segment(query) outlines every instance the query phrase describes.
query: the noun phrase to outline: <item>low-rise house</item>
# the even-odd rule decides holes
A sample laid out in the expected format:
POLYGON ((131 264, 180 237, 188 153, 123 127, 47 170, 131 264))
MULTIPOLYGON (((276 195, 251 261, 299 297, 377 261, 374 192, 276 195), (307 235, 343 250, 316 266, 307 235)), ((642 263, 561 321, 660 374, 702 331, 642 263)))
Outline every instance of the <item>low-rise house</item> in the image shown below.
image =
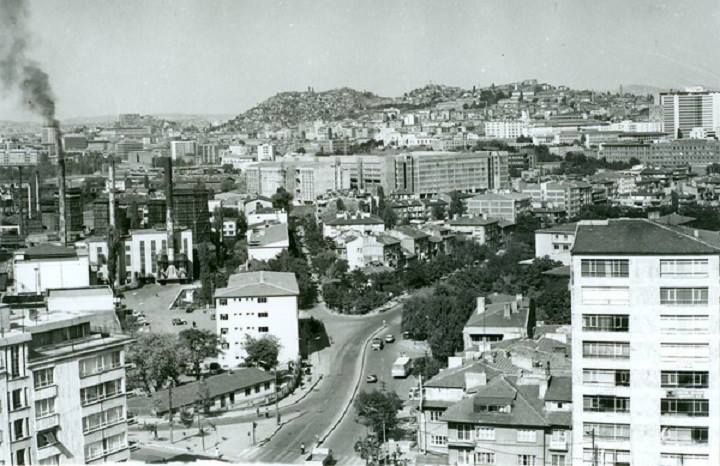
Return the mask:
POLYGON ((559 224, 552 227, 542 229, 535 231, 535 257, 540 258, 547 257, 555 261, 561 262, 565 265, 569 265, 571 258, 570 252, 574 242, 577 223, 568 223, 564 224, 559 224))
POLYGON ((472 396, 465 398, 447 409, 440 419, 448 424, 448 464, 465 465, 511 465, 534 466, 544 465, 569 466, 574 463, 570 457, 569 448, 572 443, 572 424, 571 379, 567 377, 556 377, 546 376, 537 380, 526 380, 522 377, 517 378, 499 375, 479 387, 472 396))
POLYGON ((386 230, 383 220, 375 216, 369 215, 363 215, 352 217, 346 214, 340 214, 336 218, 324 222, 323 227, 323 237, 334 239, 342 232, 353 231, 363 235, 374 233, 382 233, 386 230))
POLYGON ((289 247, 289 240, 288 225, 284 223, 279 224, 264 224, 256 226, 247 231, 247 242, 248 260, 266 261, 274 258, 280 255, 283 251, 287 251, 289 247))
POLYGON ((490 349, 491 343, 510 339, 531 337, 535 322, 535 317, 530 305, 530 300, 520 295, 513 296, 496 294, 486 297, 478 297, 475 311, 468 320, 463 329, 463 343, 465 352, 482 352, 490 349))
MULTIPOLYGON (((221 411, 265 405, 273 401, 275 396, 275 379, 272 374, 254 367, 235 369, 227 373, 207 377, 201 381, 195 381, 172 388, 172 410, 191 409, 203 404, 210 411, 221 411)), ((161 415, 170 411, 170 392, 166 389, 156 392, 153 396, 153 407, 156 415, 161 415)))
POLYGON ((426 259, 429 255, 430 251, 430 235, 412 226, 406 225, 400 225, 391 230, 387 231, 387 234, 399 240, 403 250, 403 254, 407 257, 413 257, 422 260, 426 259))
POLYGON ((376 266, 383 266, 393 268, 397 267, 399 261, 402 256, 402 249, 400 240, 388 235, 382 234, 359 236, 345 243, 347 260, 349 270, 361 269, 371 265, 376 266))
POLYGON ((480 217, 462 217, 449 221, 448 225, 450 229, 461 237, 466 237, 482 245, 486 244, 490 246, 495 247, 499 245, 501 241, 501 231, 498 219, 487 219, 480 217))

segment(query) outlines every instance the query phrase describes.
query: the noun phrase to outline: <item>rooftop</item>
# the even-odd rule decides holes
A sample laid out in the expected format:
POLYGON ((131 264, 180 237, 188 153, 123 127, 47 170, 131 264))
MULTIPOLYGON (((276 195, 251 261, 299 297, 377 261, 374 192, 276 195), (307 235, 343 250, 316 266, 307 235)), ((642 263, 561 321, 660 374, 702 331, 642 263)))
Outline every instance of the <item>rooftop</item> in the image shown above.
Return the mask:
POLYGON ((278 296, 296 296, 300 293, 294 273, 265 271, 258 271, 256 272, 249 272, 237 273, 230 276, 227 287, 222 288, 218 288, 215 293, 215 298, 224 297, 255 297, 278 296))
POLYGON ((325 222, 326 225, 334 226, 351 225, 383 224, 384 224, 383 220, 377 217, 373 216, 368 216, 368 217, 338 218, 332 219, 325 222))
POLYGON ((550 233, 570 233, 574 234, 576 230, 577 223, 564 223, 560 224, 538 230, 535 232, 550 233))
POLYGON ((658 224, 646 219, 612 219, 604 221, 581 222, 578 226, 576 237, 572 251, 574 255, 594 254, 641 255, 667 255, 720 254, 720 248, 692 234, 684 233, 673 228, 658 224))
POLYGON ((467 321, 465 327, 523 327, 527 324, 527 320, 529 312, 529 299, 523 298, 521 303, 517 307, 517 312, 511 312, 508 318, 505 317, 505 306, 517 301, 515 296, 499 294, 494 294, 486 297, 485 311, 479 314, 476 309, 467 321))
POLYGON ((287 224, 282 223, 270 225, 256 232, 252 230, 248 243, 248 247, 262 247, 277 243, 288 243, 289 239, 288 228, 287 224))
POLYGON ((497 224, 499 220, 490 218, 486 219, 481 217, 462 217, 449 221, 448 224, 452 226, 484 226, 488 225, 497 224))

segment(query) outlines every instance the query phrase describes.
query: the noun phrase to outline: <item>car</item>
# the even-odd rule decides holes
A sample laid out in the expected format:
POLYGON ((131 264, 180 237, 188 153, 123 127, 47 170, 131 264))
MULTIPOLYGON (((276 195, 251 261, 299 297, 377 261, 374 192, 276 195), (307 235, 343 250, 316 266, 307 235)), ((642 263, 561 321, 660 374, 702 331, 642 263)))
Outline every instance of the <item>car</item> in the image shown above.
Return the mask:
POLYGON ((395 338, 392 334, 388 334, 387 336, 386 334, 384 341, 389 344, 395 342, 395 338))
POLYGON ((377 376, 375 374, 371 374, 366 377, 366 382, 369 383, 376 383, 378 380, 377 376))
POLYGON ((372 350, 382 350, 384 346, 384 344, 382 340, 381 339, 376 337, 372 339, 371 346, 372 350))
POLYGON ((172 322, 172 325, 187 325, 187 320, 178 318, 173 318, 171 322, 172 322))
POLYGON ((187 307, 185 311, 186 313, 190 313, 194 312, 194 308, 190 307, 187 307))
POLYGON ((402 334, 402 338, 405 339, 411 339, 412 337, 412 336, 411 332, 407 331, 404 331, 402 334))

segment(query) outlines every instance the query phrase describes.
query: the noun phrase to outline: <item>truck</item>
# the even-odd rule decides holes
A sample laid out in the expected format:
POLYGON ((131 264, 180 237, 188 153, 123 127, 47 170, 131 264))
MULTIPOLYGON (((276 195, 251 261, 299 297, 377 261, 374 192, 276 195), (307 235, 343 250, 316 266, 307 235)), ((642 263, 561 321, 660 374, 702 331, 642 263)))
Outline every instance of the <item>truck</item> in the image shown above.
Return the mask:
POLYGON ((332 452, 329 448, 325 448, 315 447, 310 454, 304 459, 304 464, 310 466, 329 466, 334 464, 332 452))
POLYGON ((404 355, 399 356, 392 365, 391 374, 393 378, 403 378, 408 376, 412 368, 412 359, 404 355))

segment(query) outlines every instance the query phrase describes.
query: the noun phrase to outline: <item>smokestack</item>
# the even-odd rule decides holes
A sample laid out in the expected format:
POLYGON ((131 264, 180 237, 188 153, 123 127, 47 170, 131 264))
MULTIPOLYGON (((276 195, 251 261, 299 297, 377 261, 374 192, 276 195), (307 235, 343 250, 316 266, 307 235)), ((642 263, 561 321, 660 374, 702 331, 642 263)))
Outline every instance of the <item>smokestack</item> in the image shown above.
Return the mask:
POLYGON ((108 169, 109 173, 109 224, 111 228, 115 228, 115 195, 114 190, 115 182, 115 178, 114 161, 110 155, 110 161, 108 169))
POLYGON ((172 158, 167 156, 165 170, 166 208, 166 220, 167 242, 167 251, 168 263, 171 264, 174 262, 174 254, 175 250, 174 243, 174 231, 173 198, 172 158))
POLYGON ((35 206, 38 219, 39 218, 41 218, 40 195, 40 183, 39 172, 36 168, 35 173, 35 206))
POLYGON ((58 172, 58 185, 59 189, 58 196, 59 218, 59 230, 60 242, 64 247, 67 243, 66 207, 65 204, 65 180, 66 178, 64 152, 62 146, 61 135, 58 122, 54 120, 54 124, 56 129, 56 140, 58 172))

